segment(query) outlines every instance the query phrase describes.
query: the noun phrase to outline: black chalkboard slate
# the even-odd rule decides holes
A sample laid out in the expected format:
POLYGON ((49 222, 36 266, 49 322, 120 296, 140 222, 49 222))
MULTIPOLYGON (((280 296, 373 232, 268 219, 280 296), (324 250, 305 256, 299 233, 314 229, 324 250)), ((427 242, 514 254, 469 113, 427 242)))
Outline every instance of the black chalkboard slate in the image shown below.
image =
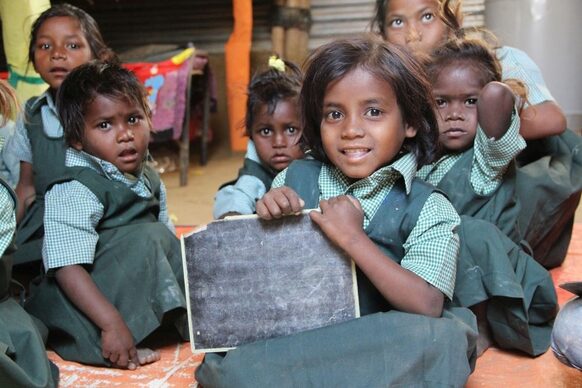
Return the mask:
POLYGON ((193 352, 207 352, 224 351, 243 344, 342 322, 359 316, 355 270, 353 262, 327 239, 316 224, 312 222, 307 214, 271 221, 263 221, 254 216, 234 217, 210 223, 205 228, 182 238, 182 251, 184 262, 190 329, 190 337, 193 352))

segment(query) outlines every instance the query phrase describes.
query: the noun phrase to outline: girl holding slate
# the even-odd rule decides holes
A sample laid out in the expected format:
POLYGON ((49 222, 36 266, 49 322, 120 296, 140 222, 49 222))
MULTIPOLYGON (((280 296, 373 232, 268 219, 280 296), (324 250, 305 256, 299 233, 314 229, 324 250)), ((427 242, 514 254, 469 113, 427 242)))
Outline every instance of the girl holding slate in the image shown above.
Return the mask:
POLYGON ((370 36, 349 40, 339 40, 320 47, 308 59, 300 100, 305 123, 304 134, 311 159, 297 160, 275 178, 272 189, 257 203, 257 215, 266 220, 296 213, 305 208, 321 208, 309 214, 330 240, 351 256, 357 266, 361 318, 328 327, 245 345, 229 352, 225 358, 209 353, 195 374, 202 386, 387 386, 399 383, 427 385, 463 386, 474 365, 476 327, 474 315, 468 309, 449 307, 453 294, 459 240, 455 231, 461 219, 443 194, 415 177, 417 167, 432 161, 436 153, 437 127, 428 80, 419 63, 406 51, 370 36))

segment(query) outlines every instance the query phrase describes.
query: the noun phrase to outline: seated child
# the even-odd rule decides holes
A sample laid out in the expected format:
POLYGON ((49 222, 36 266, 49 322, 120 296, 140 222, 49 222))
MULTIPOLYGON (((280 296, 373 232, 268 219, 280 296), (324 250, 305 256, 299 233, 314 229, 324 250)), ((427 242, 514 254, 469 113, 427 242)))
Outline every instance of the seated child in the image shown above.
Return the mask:
MULTIPOLYGON (((496 48, 495 53, 501 64, 503 79, 515 79, 525 83, 529 97, 520 111, 520 133, 528 144, 517 160, 519 167, 516 174, 516 196, 521 199, 522 208, 518 215, 522 235, 531 247, 536 260, 548 268, 560 265, 565 258, 572 233, 574 214, 579 202, 582 189, 582 137, 566 128, 566 118, 547 87, 539 68, 527 54, 513 47, 503 46, 496 48)), ((429 53, 451 36, 464 36, 461 7, 463 1, 449 0, 377 0, 373 24, 377 32, 390 42, 408 47, 416 52, 429 53)))
POLYGON ((455 230, 459 223, 459 217, 446 197, 427 184, 414 178, 417 166, 433 159, 436 142, 436 120, 432 107, 429 84, 419 63, 403 50, 379 40, 364 37, 355 39, 334 41, 315 50, 308 60, 300 99, 305 124, 304 133, 307 145, 315 159, 296 160, 275 178, 272 189, 257 203, 257 214, 264 219, 277 218, 320 206, 321 212, 311 211, 311 218, 333 242, 351 256, 358 268, 358 288, 361 318, 309 331, 241 346, 229 352, 225 358, 209 353, 196 372, 197 381, 204 387, 231 386, 363 386, 422 385, 463 386, 472 370, 476 336, 474 317, 466 308, 449 308, 453 295, 458 239, 455 230))
MULTIPOLYGON (((37 326, 43 327, 41 323, 33 319, 10 295, 10 288, 12 269, 12 262, 13 242, 16 225, 16 195, 4 179, 0 176, 0 386, 7 387, 56 387, 58 382, 58 368, 48 360, 44 344, 44 340, 37 326)), ((0 114, 4 120, 9 118, 16 109, 17 102, 13 90, 6 85, 4 81, 0 81, 0 114)))
POLYGON ((522 238, 517 222, 519 207, 515 197, 515 158, 526 146, 524 139, 519 135, 520 122, 512 90, 501 81, 501 67, 493 52, 489 50, 485 43, 476 39, 450 39, 432 53, 427 69, 433 88, 433 95, 436 105, 441 153, 437 161, 423 167, 418 171, 417 176, 444 191, 460 214, 473 216, 493 223, 518 244, 522 238))
POLYGON ((292 63, 273 56, 269 60, 269 68, 255 75, 248 88, 247 111, 245 121, 246 134, 249 138, 248 146, 243 167, 239 171, 238 179, 223 185, 216 194, 213 215, 217 219, 230 215, 255 213, 255 204, 270 188, 273 178, 294 160, 304 156, 299 144, 302 132, 302 124, 298 109, 298 96, 302 80, 302 75, 299 69, 292 63))
POLYGON ((26 304, 26 309, 44 322, 50 331, 49 344, 62 358, 87 364, 133 369, 160 359, 159 352, 136 347, 164 321, 175 326, 184 338, 187 332, 182 262, 179 243, 168 217, 165 188, 156 172, 146 164, 151 123, 145 90, 133 74, 120 66, 99 62, 90 62, 72 71, 58 90, 57 104, 67 143, 65 175, 50 184, 46 194, 45 231, 43 258, 46 274, 26 304))
POLYGON ((453 38, 435 50, 427 67, 432 83, 439 129, 439 140, 441 155, 437 161, 421 168, 416 175, 444 191, 463 219, 458 231, 461 238, 460 257, 457 270, 455 304, 471 308, 477 313, 480 332, 478 355, 494 342, 500 347, 521 350, 531 355, 537 355, 546 351, 549 345, 551 326, 557 307, 557 301, 550 274, 519 247, 522 237, 518 223, 520 207, 515 195, 515 158, 526 145, 519 133, 520 124, 512 90, 501 82, 501 68, 495 55, 481 40, 453 38))
POLYGON ((61 175, 65 166, 64 162, 66 145, 63 139, 63 130, 58 118, 54 101, 57 90, 69 72, 76 67, 93 59, 112 60, 116 56, 105 44, 96 22, 91 16, 81 9, 68 4, 56 4, 41 13, 32 25, 29 49, 29 59, 38 73, 49 86, 48 90, 40 96, 28 99, 23 114, 16 122, 15 134, 10 139, 3 152, 5 161, 18 160, 20 164, 18 182, 15 189, 19 202, 17 212, 18 229, 16 236, 17 250, 14 255, 14 265, 32 263, 33 268, 25 268, 24 272, 30 272, 34 275, 39 272, 42 246, 44 205, 44 194, 47 184, 61 175))

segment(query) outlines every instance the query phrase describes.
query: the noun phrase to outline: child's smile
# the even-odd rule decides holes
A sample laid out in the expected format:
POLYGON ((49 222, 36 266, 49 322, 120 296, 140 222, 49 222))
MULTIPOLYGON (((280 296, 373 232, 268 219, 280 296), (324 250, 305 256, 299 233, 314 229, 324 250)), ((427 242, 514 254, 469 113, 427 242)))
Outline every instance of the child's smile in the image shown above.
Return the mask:
POLYGON ((115 165, 121 172, 134 174, 140 170, 148 146, 150 133, 150 125, 144 112, 138 105, 124 98, 120 99, 101 95, 97 95, 93 101, 86 107, 85 120, 85 126, 82 143, 74 145, 76 149, 82 150, 99 158, 115 165))
POLYGON ((353 179, 361 179, 367 177, 393 160, 400 150, 405 138, 415 136, 416 130, 404 123, 394 92, 389 83, 376 77, 364 69, 356 68, 337 81, 330 83, 326 90, 323 104, 324 110, 321 125, 321 134, 323 147, 329 160, 347 176, 353 179))

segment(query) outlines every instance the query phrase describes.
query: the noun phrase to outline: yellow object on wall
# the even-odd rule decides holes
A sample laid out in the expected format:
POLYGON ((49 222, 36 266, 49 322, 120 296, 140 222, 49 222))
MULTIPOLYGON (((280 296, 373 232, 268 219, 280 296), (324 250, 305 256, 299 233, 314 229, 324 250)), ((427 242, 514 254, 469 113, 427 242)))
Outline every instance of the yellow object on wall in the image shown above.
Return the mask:
POLYGON ((44 11, 50 7, 50 0, 0 0, 0 17, 2 20, 2 34, 5 54, 9 68, 9 82, 16 90, 17 95, 21 103, 24 103, 28 98, 39 95, 45 91, 48 86, 35 71, 33 66, 28 60, 28 50, 32 25, 38 16, 44 11))

